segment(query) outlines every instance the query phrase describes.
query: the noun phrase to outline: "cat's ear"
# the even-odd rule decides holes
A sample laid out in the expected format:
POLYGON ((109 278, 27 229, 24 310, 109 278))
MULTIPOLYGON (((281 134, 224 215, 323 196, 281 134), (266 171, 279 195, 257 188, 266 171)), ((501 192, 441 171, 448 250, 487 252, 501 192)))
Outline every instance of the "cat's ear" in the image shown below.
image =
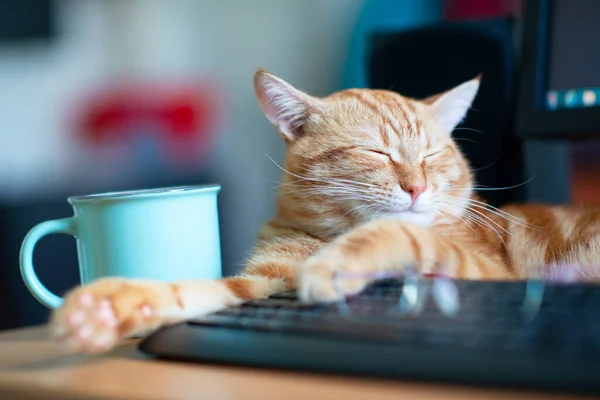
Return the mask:
POLYGON ((260 69, 254 74, 254 84, 256 96, 263 111, 268 120, 275 125, 280 133, 286 141, 294 141, 303 134, 303 128, 311 113, 320 107, 320 100, 302 92, 283 80, 271 74, 264 70, 260 69))
POLYGON ((476 96, 480 85, 481 75, 478 75, 477 77, 461 84, 443 93, 432 96, 424 100, 424 102, 431 105, 443 128, 450 134, 463 119, 464 119, 476 96))

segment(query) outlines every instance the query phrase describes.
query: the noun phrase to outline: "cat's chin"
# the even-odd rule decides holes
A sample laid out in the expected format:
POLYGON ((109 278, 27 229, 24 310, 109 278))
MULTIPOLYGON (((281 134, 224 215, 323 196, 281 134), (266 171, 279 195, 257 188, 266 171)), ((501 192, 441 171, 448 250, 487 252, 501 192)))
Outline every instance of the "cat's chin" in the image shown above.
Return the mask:
POLYGON ((434 213, 430 212, 416 212, 408 210, 407 211, 397 212, 394 213, 390 212, 384 212, 378 213, 373 216, 373 219, 391 219, 398 220, 404 222, 413 224, 424 227, 428 227, 432 225, 434 220, 434 213))

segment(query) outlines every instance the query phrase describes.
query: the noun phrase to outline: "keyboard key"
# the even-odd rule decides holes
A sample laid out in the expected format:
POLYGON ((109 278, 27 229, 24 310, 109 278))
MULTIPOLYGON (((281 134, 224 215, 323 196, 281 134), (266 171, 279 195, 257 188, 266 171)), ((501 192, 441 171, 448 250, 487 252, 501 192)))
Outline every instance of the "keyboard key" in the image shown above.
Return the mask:
POLYGON ((236 325, 239 318, 235 316, 227 315, 220 315, 214 314, 189 320, 188 323, 192 325, 215 326, 232 326, 236 325))
POLYGON ((293 300, 297 300, 298 299, 297 292, 294 290, 289 290, 291 291, 287 291, 274 294, 270 296, 269 297, 269 298, 274 299, 293 300))

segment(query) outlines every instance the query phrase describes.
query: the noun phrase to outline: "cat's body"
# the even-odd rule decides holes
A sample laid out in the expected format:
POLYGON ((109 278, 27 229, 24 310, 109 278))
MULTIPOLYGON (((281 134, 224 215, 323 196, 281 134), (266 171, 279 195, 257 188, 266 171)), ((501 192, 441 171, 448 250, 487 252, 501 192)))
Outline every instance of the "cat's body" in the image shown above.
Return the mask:
POLYGON ((401 270, 407 266, 417 266, 422 273, 442 273, 456 278, 513 280, 531 277, 561 277, 573 280, 599 280, 600 271, 589 267, 600 255, 600 209, 534 205, 508 206, 501 210, 490 208, 475 196, 469 166, 449 135, 467 111, 478 90, 479 78, 467 82, 445 93, 420 101, 405 98, 393 92, 351 89, 320 99, 304 94, 273 75, 260 71, 254 76, 257 98, 268 119, 276 126, 288 145, 276 216, 262 228, 258 243, 240 275, 219 281, 193 281, 170 283, 113 279, 101 280, 73 291, 52 318, 55 335, 72 350, 94 352, 107 350, 125 336, 147 333, 161 326, 283 290, 297 288, 302 298, 308 301, 329 301, 360 290, 367 280, 353 279, 344 284, 334 283, 335 273, 401 270), (553 266, 561 263, 580 265, 560 270, 553 266))

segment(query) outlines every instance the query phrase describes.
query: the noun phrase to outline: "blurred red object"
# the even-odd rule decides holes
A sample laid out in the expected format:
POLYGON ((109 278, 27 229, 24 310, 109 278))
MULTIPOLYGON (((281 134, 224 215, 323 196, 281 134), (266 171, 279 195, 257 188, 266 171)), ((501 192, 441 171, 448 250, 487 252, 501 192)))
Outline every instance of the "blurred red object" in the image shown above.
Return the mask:
POLYGON ((216 133, 222 95, 212 85, 186 82, 181 83, 136 83, 120 84, 94 91, 82 103, 76 115, 76 131, 80 139, 98 149, 118 143, 130 149, 133 158, 142 156, 147 160, 164 160, 175 166, 192 167, 207 159, 216 133))
POLYGON ((456 20, 479 19, 503 17, 521 14, 519 13, 523 4, 523 0, 448 0, 444 2, 444 18, 448 20, 456 20))
POLYGON ((140 128, 153 126, 152 133, 160 132, 167 140, 193 139, 200 140, 207 139, 213 130, 217 115, 216 91, 206 85, 180 85, 172 86, 132 84, 109 89, 91 95, 81 111, 78 130, 84 138, 98 144, 106 140, 128 140, 130 135, 139 134, 140 128))

